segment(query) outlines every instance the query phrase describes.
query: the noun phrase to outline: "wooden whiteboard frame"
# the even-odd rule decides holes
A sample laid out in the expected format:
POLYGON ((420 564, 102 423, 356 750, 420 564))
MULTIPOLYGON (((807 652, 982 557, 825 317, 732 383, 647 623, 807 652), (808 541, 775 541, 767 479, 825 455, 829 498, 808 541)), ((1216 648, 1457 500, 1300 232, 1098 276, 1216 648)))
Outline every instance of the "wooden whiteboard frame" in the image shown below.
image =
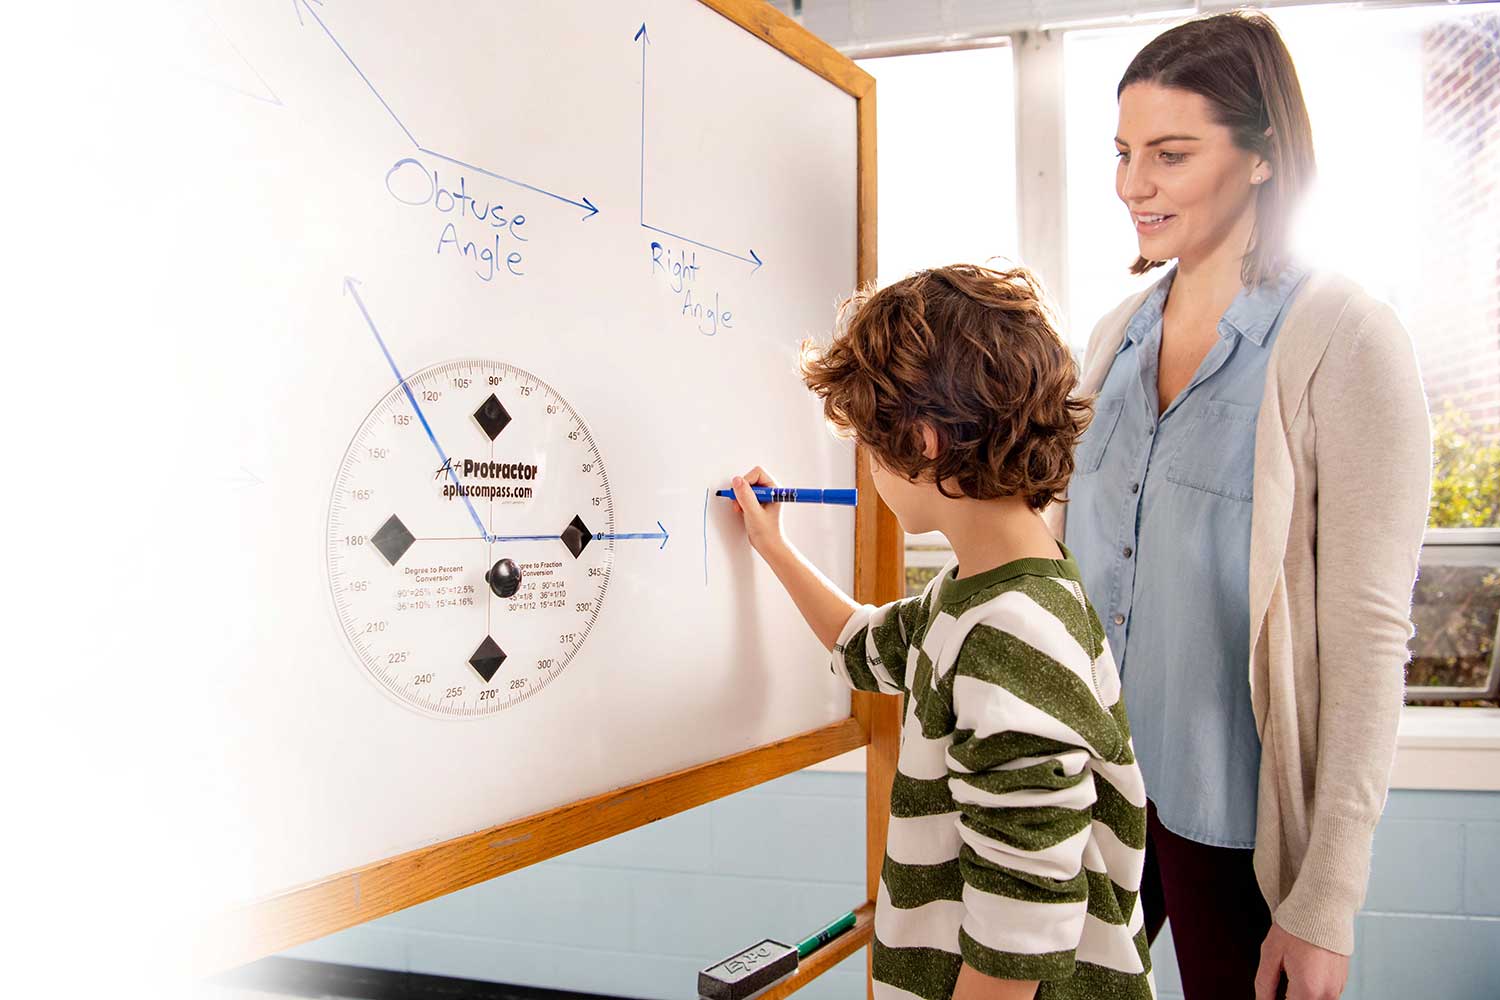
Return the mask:
MULTIPOLYGON (((798 973, 767 993, 763 1000, 785 997, 872 940, 873 912, 885 842, 889 797, 899 743, 899 699, 854 693, 849 717, 824 727, 306 883, 222 915, 203 928, 193 962, 197 974, 210 975, 505 874, 731 794, 867 745, 867 892, 855 928, 802 963, 798 973)), ((857 280, 862 284, 876 280, 876 193, 875 80, 850 60, 762 0, 698 0, 856 99, 857 125, 857 280)), ((879 500, 862 454, 856 457, 860 501, 855 513, 855 596, 860 602, 883 603, 899 598, 903 589, 903 535, 891 511, 879 500)))

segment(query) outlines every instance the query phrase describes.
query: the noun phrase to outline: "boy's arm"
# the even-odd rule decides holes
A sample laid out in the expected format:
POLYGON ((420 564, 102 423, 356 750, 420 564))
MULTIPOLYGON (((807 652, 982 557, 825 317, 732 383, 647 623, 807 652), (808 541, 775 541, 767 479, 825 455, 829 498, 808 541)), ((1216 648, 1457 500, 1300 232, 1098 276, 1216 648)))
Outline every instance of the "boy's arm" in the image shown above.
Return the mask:
POLYGON ((821 573, 786 540, 780 527, 780 504, 761 505, 754 495, 751 486, 776 486, 770 475, 757 466, 743 477, 734 477, 731 483, 736 496, 735 507, 743 516, 749 541, 776 575, 825 649, 832 650, 845 626, 859 606, 821 573))
POLYGON ((834 653, 831 665, 834 673, 858 690, 902 694, 907 654, 923 599, 911 598, 880 607, 856 604, 803 557, 781 534, 779 504, 760 505, 749 487, 757 485, 775 486, 771 477, 758 467, 743 477, 735 477, 732 484, 736 494, 736 509, 742 513, 751 544, 772 569, 821 643, 834 653))
MULTIPOLYGON (((818 639, 826 649, 833 650, 842 631, 860 607, 828 579, 788 542, 782 540, 759 551, 766 563, 773 571, 818 639)), ((751 494, 749 502, 756 502, 751 494)))

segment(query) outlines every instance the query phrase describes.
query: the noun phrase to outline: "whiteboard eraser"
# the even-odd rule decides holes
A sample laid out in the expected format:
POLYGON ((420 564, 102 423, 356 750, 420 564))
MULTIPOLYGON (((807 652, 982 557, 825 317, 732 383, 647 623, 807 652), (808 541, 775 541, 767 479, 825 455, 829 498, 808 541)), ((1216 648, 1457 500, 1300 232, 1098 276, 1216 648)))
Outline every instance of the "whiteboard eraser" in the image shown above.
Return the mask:
POLYGON ((767 939, 698 973, 698 991, 700 996, 709 1000, 743 1000, 798 969, 798 949, 773 940, 767 939))

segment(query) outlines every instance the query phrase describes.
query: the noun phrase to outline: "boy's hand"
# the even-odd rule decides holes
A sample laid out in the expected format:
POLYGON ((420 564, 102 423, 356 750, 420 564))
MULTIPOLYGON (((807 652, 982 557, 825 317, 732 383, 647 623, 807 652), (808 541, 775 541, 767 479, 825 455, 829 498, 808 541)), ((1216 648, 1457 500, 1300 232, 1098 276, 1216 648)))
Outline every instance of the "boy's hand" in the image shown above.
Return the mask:
POLYGON ((754 486, 764 486, 773 487, 777 485, 773 478, 758 465, 741 477, 734 477, 731 484, 736 497, 735 509, 742 514, 748 538, 753 548, 765 558, 771 550, 785 544, 781 525, 779 504, 760 505, 750 488, 754 486))
POLYGON ((820 573, 786 541, 782 533, 779 504, 761 505, 752 491, 753 486, 776 487, 774 479, 761 468, 757 466, 742 477, 734 477, 731 484, 736 497, 735 508, 742 515, 749 541, 775 574, 823 646, 831 650, 857 607, 840 589, 820 573))

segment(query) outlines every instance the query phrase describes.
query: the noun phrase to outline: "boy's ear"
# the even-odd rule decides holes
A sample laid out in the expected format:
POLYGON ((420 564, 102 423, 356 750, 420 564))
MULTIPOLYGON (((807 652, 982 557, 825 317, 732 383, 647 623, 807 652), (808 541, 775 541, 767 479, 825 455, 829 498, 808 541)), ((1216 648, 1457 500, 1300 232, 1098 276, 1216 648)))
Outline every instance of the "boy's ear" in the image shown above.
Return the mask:
POLYGON ((938 457, 940 451, 938 437, 933 427, 927 421, 920 421, 918 425, 922 440, 924 457, 930 461, 938 457))

